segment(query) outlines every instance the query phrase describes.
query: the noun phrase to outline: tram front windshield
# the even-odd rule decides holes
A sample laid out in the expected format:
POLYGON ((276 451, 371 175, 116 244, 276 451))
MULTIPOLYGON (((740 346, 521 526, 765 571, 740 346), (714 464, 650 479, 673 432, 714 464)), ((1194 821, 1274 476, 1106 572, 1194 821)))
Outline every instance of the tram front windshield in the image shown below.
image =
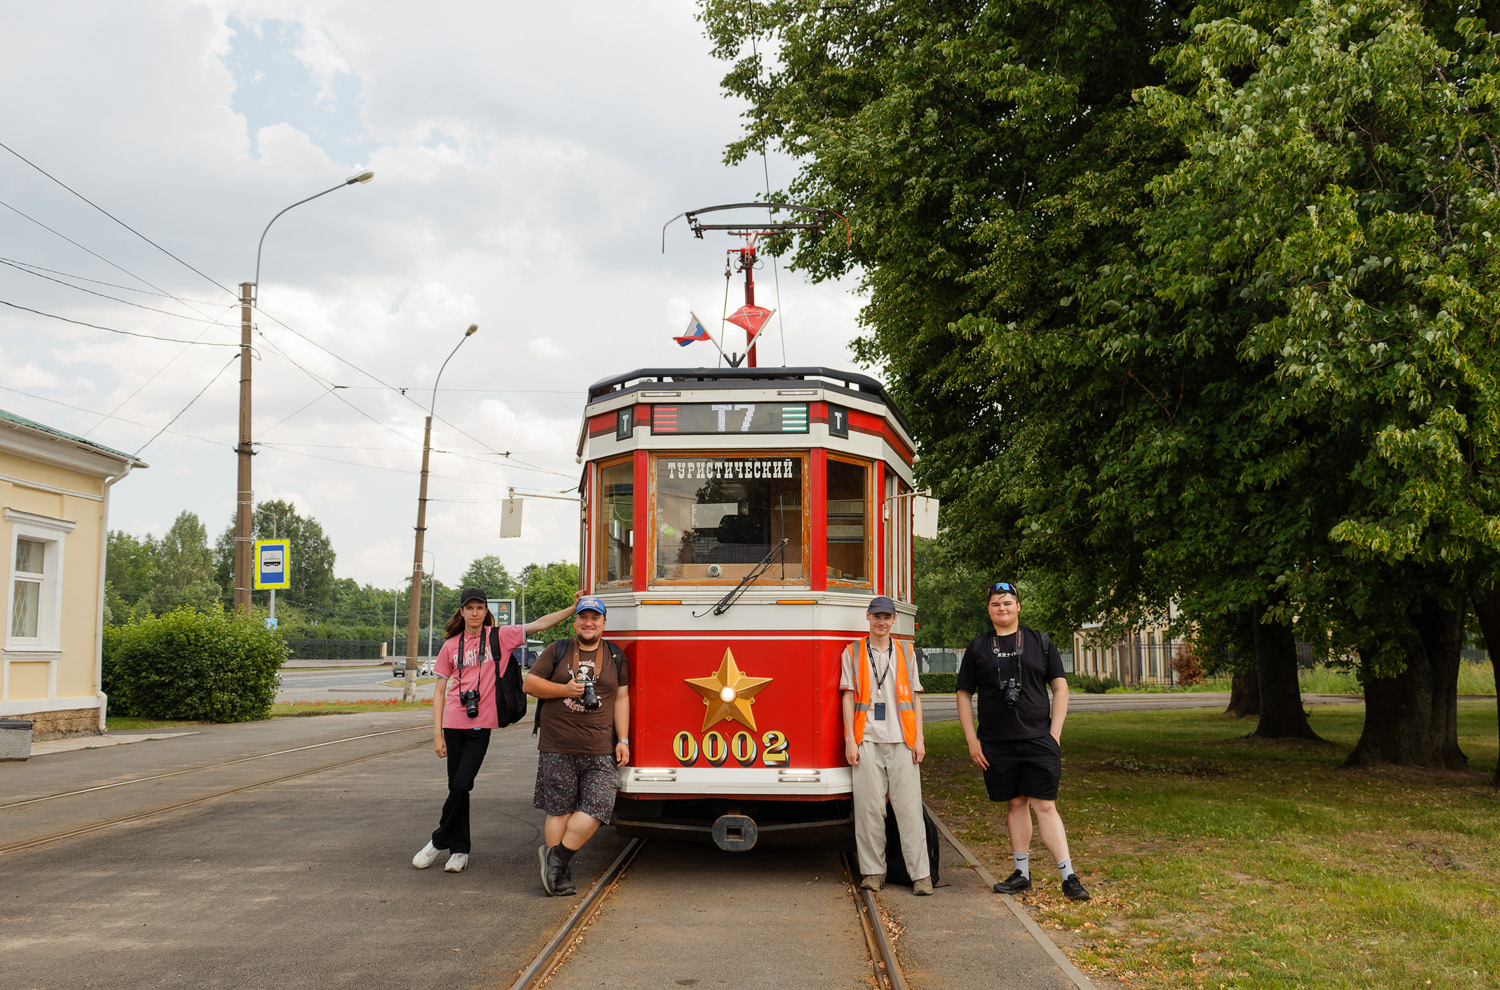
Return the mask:
POLYGON ((655 464, 656 524, 656 580, 691 582, 739 581, 785 538, 788 542, 783 552, 777 553, 760 580, 769 583, 805 583, 803 515, 804 458, 799 455, 730 456, 708 455, 693 457, 658 457, 655 464))

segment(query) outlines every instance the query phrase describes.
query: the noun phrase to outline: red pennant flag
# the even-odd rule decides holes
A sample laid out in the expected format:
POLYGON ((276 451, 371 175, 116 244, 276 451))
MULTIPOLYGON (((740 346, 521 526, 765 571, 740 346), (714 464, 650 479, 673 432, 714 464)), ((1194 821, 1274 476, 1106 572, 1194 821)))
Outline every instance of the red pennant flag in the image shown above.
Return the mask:
POLYGON ((747 348, 753 341, 775 311, 757 306, 742 306, 732 314, 725 318, 726 322, 733 323, 747 330, 747 348))

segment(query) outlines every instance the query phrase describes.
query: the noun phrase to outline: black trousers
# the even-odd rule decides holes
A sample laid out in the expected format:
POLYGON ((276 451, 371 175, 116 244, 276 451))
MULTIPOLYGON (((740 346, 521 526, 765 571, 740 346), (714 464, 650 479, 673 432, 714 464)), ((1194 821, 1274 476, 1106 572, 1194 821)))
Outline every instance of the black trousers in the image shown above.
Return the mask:
POLYGON ((444 728, 443 732, 447 750, 449 792, 443 807, 439 827, 432 833, 431 840, 435 848, 448 850, 453 853, 469 853, 471 849, 470 820, 470 793, 490 743, 491 729, 458 729, 444 728))

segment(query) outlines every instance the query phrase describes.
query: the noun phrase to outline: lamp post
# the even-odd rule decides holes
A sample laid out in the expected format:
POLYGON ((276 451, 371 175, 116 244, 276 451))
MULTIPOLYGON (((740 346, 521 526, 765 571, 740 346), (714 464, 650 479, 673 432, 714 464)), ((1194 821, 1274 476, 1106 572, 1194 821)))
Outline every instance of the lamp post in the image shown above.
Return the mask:
POLYGON ((446 366, 464 342, 478 330, 477 324, 471 324, 441 367, 434 382, 432 401, 425 422, 418 509, 408 621, 407 656, 407 670, 402 700, 409 702, 415 700, 415 683, 416 633, 420 618, 422 563, 424 542, 431 427, 439 381, 446 366))
POLYGON ((251 438, 251 346, 252 308, 258 307, 258 289, 263 243, 271 225, 285 213, 295 207, 347 186, 370 181, 374 175, 373 171, 366 170, 329 189, 292 204, 276 214, 266 226, 258 243, 255 282, 241 283, 241 331, 239 432, 235 538, 234 577, 234 608, 236 612, 248 616, 251 608, 251 586, 252 548, 251 521, 253 502, 251 459, 253 452, 251 438))

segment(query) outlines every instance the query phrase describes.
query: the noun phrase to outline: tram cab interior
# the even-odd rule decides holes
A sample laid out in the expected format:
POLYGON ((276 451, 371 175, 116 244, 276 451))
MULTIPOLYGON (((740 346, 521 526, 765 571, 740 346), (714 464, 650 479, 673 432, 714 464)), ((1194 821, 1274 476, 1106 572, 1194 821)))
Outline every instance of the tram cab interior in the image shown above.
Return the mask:
POLYGON ((749 832, 749 844, 803 827, 839 831, 847 821, 851 776, 843 754, 838 667, 842 647, 867 632, 864 608, 876 593, 893 597, 899 610, 894 636, 910 640, 914 633, 911 562, 913 446, 902 414, 878 382, 866 376, 817 368, 643 369, 592 385, 578 448, 582 474, 581 562, 586 587, 609 607, 606 635, 630 657, 631 765, 622 769, 617 819, 630 834, 709 832, 749 832))

